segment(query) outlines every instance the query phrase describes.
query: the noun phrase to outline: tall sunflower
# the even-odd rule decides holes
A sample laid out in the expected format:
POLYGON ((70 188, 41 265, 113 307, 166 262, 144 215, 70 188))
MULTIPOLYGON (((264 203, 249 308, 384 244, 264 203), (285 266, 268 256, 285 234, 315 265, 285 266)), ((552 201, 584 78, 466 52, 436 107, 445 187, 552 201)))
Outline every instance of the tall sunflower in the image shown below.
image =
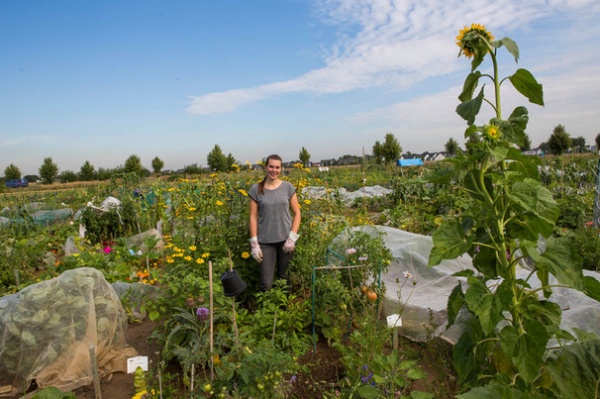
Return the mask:
POLYGON ((485 55, 489 50, 489 49, 486 43, 494 40, 494 36, 488 31, 486 29, 484 25, 474 23, 469 27, 466 26, 458 32, 460 33, 456 38, 457 42, 456 43, 461 49, 462 54, 469 58, 477 54, 477 52, 483 50, 485 55))

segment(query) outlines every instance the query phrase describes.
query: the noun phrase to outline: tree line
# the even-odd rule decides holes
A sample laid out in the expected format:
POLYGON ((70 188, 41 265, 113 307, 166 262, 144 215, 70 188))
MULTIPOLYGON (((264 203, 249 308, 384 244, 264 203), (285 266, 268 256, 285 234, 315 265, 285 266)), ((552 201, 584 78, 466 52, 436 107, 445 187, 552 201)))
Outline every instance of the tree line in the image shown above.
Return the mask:
MULTIPOLYGON (((560 155, 567 153, 580 153, 589 151, 587 147, 585 138, 581 136, 574 138, 567 132, 564 125, 560 124, 554 128, 552 133, 547 141, 541 143, 537 148, 545 154, 560 155)), ((445 143, 445 152, 451 155, 456 155, 463 151, 455 139, 451 138, 445 143)), ((526 135, 521 151, 526 151, 531 150, 531 142, 528 136, 526 135)), ((595 136, 595 145, 597 150, 600 149, 600 132, 595 136)), ((466 145, 468 151, 469 144, 478 139, 478 136, 472 135, 466 145)))
MULTIPOLYGON (((29 175, 23 176, 19 167, 11 163, 4 170, 4 180, 19 179, 23 177, 30 181, 39 181, 44 184, 50 184, 56 181, 62 182, 108 180, 115 176, 132 173, 142 177, 161 174, 165 163, 157 156, 151 161, 152 171, 142 166, 140 157, 136 155, 130 155, 123 165, 113 169, 99 167, 97 170, 87 159, 78 172, 66 170, 59 173, 59 167, 50 156, 45 158, 38 170, 39 175, 29 175)), ((361 157, 347 155, 334 162, 330 160, 331 164, 345 164, 367 162, 372 162, 378 165, 386 165, 395 164, 402 154, 402 147, 392 132, 386 134, 382 143, 377 139, 372 148, 372 154, 361 157)), ((559 124, 554 129, 548 140, 537 147, 546 154, 561 155, 568 152, 587 152, 586 142, 584 137, 571 138, 565 127, 559 124)), ((202 168, 198 164, 186 165, 180 172, 186 175, 193 175, 208 172, 235 172, 243 169, 231 153, 226 155, 218 144, 207 155, 207 168, 202 168)), ((445 143, 445 152, 450 155, 456 155, 463 151, 455 139, 451 138, 445 143)), ((300 164, 304 167, 310 166, 311 155, 306 148, 302 147, 298 155, 300 164)), ((531 143, 527 136, 522 151, 530 150, 531 143)), ((596 148, 600 149, 600 132, 595 139, 596 148)), ((470 142, 466 141, 465 146, 468 150, 470 142)), ((249 168, 253 166, 247 164, 243 168, 249 168)))

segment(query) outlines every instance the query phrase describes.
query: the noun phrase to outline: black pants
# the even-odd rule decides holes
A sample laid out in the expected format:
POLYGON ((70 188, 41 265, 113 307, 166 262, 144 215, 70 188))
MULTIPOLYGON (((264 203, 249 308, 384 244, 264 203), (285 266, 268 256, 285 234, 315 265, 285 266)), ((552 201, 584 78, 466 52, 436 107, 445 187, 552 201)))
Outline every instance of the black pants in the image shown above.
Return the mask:
POLYGON ((262 292, 272 288, 275 275, 276 275, 278 279, 283 279, 287 282, 289 281, 288 270, 289 264, 293 257, 293 252, 289 254, 282 251, 284 242, 279 243, 267 244, 260 244, 263 256, 263 260, 259 267, 260 277, 259 284, 259 288, 262 292))

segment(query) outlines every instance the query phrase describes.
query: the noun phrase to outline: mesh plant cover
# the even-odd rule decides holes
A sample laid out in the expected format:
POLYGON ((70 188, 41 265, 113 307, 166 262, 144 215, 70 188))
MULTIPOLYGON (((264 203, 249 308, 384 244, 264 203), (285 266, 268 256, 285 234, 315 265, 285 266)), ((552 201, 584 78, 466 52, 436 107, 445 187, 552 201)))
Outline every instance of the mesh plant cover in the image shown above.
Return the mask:
POLYGON ((127 372, 127 358, 137 355, 136 351, 125 342, 127 318, 116 292, 100 272, 92 268, 79 268, 64 272, 59 277, 27 287, 15 294, 0 298, 0 396, 10 396, 27 391, 33 380, 41 388, 53 386, 66 392, 92 383, 92 370, 90 358, 90 348, 94 348, 98 371, 101 377, 117 372, 127 372))

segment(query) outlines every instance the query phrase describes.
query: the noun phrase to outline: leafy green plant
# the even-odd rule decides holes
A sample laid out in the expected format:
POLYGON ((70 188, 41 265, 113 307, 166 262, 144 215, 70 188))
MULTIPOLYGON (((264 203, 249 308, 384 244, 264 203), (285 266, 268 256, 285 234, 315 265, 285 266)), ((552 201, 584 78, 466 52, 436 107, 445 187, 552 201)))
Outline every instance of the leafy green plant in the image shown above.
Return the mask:
MULTIPOLYGON (((377 321, 375 312, 366 309, 359 316, 360 320, 349 336, 349 343, 336 342, 335 346, 341 353, 346 375, 342 382, 343 391, 349 399, 355 396, 362 398, 394 398, 411 393, 410 388, 412 381, 427 377, 417 364, 418 357, 409 357, 406 352, 391 350, 391 330, 377 321)), ((426 395, 421 398, 433 398, 426 395)))
POLYGON ((464 83, 457 112, 467 123, 465 138, 477 137, 469 143, 467 153, 452 159, 453 169, 429 175, 425 180, 431 183, 454 184, 473 199, 460 220, 444 222, 433 234, 434 245, 428 262, 433 267, 445 259, 452 259, 465 253, 471 255, 476 272, 464 271, 469 287, 464 293, 459 284, 448 299, 449 326, 455 322, 458 310, 464 306, 474 318, 455 347, 455 366, 463 383, 470 385, 488 385, 491 394, 494 384, 530 392, 544 391, 543 366, 550 338, 573 340, 573 336, 560 329, 561 310, 556 304, 547 300, 551 295, 550 275, 554 275, 560 284, 578 289, 595 298, 600 298, 599 281, 582 276, 579 257, 568 239, 551 236, 559 213, 559 208, 550 191, 540 183, 537 166, 532 159, 521 154, 518 148, 524 142, 528 116, 527 108, 519 106, 504 120, 500 98, 500 85, 507 80, 533 104, 543 105, 542 87, 528 70, 521 69, 504 79, 499 78, 497 52, 503 46, 517 61, 519 56, 518 45, 508 37, 497 41, 482 25, 474 24, 461 31, 457 39, 463 54, 472 58, 471 70, 464 83), (475 126, 475 119, 484 101, 490 105, 496 115, 487 124, 475 126), (534 268, 524 280, 517 275, 517 267, 526 256, 534 268), (494 99, 490 100, 484 95, 484 86, 474 95, 476 89, 482 79, 491 79, 494 99), (492 64, 492 74, 484 74, 476 69, 489 54, 492 64), (532 289, 530 279, 536 275, 543 286, 539 289, 532 289), (545 250, 537 244, 541 236, 545 239, 545 250))

